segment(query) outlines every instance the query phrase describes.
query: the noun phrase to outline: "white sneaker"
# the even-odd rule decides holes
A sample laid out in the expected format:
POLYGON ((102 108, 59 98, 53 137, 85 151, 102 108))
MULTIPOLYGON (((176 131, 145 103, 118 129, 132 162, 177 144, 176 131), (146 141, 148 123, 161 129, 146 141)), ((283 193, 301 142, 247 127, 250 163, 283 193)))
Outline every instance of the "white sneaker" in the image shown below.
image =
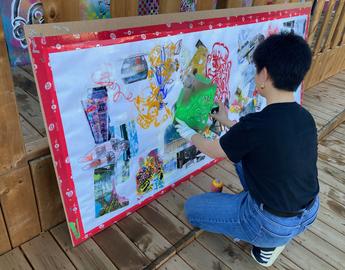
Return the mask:
POLYGON ((268 267, 272 265, 283 250, 284 250, 285 246, 284 244, 284 246, 280 246, 275 248, 261 248, 254 246, 253 247, 251 251, 251 255, 257 263, 258 263, 263 266, 268 267))

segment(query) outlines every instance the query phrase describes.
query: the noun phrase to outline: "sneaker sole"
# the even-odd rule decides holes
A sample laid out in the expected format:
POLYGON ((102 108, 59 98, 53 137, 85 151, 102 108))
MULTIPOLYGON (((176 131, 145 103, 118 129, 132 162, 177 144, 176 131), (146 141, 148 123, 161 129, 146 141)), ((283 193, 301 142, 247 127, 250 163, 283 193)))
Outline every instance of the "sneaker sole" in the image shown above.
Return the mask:
POLYGON ((284 246, 277 247, 272 256, 268 261, 269 262, 265 263, 258 262, 253 253, 253 248, 251 251, 251 255, 254 260, 259 264, 265 267, 269 267, 272 266, 275 261, 284 249, 285 248, 285 244, 284 246))

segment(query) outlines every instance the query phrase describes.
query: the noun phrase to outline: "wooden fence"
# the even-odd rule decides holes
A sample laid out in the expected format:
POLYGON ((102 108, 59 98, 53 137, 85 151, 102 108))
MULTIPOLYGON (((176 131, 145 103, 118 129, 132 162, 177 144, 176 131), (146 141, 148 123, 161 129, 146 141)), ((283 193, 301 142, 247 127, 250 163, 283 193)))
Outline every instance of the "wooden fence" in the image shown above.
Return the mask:
MULTIPOLYGON (((0 19, 0 148, 0 254, 21 244, 64 220, 64 215, 48 146, 47 139, 43 138, 28 144, 24 143, 17 109, 11 72, 8 60, 2 27, 0 19)), ((325 0, 319 0, 311 26, 310 42, 314 48, 314 63, 306 82, 307 88, 345 68, 344 34, 345 20, 344 16, 345 10, 344 1, 331 1, 328 7, 324 8, 325 0)), ((61 0, 45 0, 44 5, 47 22, 73 21, 81 19, 78 0, 69 1, 61 0)), ((132 16, 137 15, 137 0, 112 0, 111 5, 111 13, 113 17, 132 16)), ((160 13, 170 13, 179 11, 179 1, 167 0, 160 0, 160 13)), ((218 8, 238 7, 242 5, 242 0, 219 0, 218 8)), ((198 0, 197 10, 207 10, 212 8, 214 0, 198 0)), ((287 2, 283 0, 270 1, 266 0, 254 0, 254 5, 287 2)), ((294 0, 290 2, 299 2, 294 0)))
POLYGON ((305 85, 307 89, 345 69, 345 0, 331 0, 327 1, 323 0, 318 0, 314 13, 310 27, 309 42, 313 51, 313 63, 310 71, 305 80, 305 85))

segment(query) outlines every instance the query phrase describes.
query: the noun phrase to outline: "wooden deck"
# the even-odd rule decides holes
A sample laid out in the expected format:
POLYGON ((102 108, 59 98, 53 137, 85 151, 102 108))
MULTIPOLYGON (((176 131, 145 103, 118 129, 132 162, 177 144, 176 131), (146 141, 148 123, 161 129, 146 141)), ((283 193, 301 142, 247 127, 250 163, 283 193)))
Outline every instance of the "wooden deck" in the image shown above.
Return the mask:
MULTIPOLYGON (((240 242, 235 242, 225 236, 198 231, 192 228, 185 219, 183 211, 184 202, 189 197, 209 190, 211 179, 215 177, 225 182, 225 193, 239 193, 242 188, 230 161, 223 161, 210 168, 126 218, 95 236, 76 248, 72 248, 65 222, 59 225, 0 257, 0 269, 141 269, 194 270, 225 269, 265 269, 255 263, 249 255, 250 246, 240 242)), ((345 269, 345 124, 343 123, 320 141, 318 166, 319 172, 321 205, 318 218, 311 228, 290 243, 271 269, 345 269)), ((306 92, 304 99, 304 104, 314 116, 321 135, 344 119, 345 97, 345 71, 306 92)), ((39 109, 37 95, 26 78, 31 75, 28 70, 23 69, 15 72, 16 90, 25 140, 28 146, 43 137, 45 133, 39 109)))

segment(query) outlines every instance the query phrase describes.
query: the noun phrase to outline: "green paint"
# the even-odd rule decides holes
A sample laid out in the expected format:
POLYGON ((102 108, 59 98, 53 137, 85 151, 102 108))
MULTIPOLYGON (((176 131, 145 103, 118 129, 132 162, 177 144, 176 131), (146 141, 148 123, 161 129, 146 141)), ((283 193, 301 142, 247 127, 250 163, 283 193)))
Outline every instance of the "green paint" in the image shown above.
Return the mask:
POLYGON ((80 238, 80 234, 79 229, 78 219, 76 219, 76 222, 68 222, 70 229, 77 240, 78 239, 80 238))
POLYGON ((184 88, 181 93, 175 106, 175 117, 183 121, 190 127, 198 131, 204 131, 207 126, 207 122, 212 108, 215 107, 214 100, 217 88, 216 84, 212 84, 210 79, 206 78, 202 75, 196 74, 195 76, 195 80, 191 88, 184 88))

